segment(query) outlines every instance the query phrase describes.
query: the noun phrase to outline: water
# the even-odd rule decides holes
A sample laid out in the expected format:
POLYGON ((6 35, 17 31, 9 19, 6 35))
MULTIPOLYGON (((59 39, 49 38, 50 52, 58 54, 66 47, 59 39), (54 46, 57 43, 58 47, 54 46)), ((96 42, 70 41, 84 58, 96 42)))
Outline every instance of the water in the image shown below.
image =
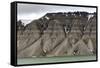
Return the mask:
POLYGON ((70 56, 56 57, 42 57, 34 58, 36 57, 30 58, 18 58, 17 61, 18 65, 25 64, 37 64, 40 63, 38 64, 43 63, 51 63, 62 62, 66 62, 79 61, 83 61, 92 60, 96 60, 96 56, 94 55, 90 55, 92 56, 70 56))

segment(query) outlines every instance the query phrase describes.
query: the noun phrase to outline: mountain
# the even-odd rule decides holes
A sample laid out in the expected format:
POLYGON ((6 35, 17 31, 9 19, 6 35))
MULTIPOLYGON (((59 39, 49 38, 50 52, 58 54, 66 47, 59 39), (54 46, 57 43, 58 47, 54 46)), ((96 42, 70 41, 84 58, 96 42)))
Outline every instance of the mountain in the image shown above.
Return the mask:
MULTIPOLYGON (((63 12, 59 12, 57 13, 48 13, 42 17, 36 20, 34 20, 25 26, 22 26, 22 24, 20 24, 16 27, 19 28, 20 26, 20 29, 17 29, 17 49, 18 57, 22 57, 20 58, 27 57, 33 57, 50 56, 60 56, 77 55, 88 55, 95 54, 96 52, 96 13, 80 12, 67 12, 69 13, 63 12), (93 51, 93 53, 89 53, 91 52, 91 47, 93 51), (88 15, 92 15, 91 17, 88 15), (80 49, 77 49, 78 47, 80 49), (89 45, 91 44, 92 46, 89 45), (77 53, 76 51, 77 50, 77 53), (81 53, 78 53, 79 52, 81 53)), ((17 22, 19 23, 22 21, 17 22)))

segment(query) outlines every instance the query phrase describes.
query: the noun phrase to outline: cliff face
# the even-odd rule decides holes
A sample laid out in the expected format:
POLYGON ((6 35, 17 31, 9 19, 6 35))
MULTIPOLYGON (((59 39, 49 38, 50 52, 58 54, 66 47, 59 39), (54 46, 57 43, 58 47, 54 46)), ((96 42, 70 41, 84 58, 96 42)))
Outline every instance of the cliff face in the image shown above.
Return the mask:
MULTIPOLYGON (((38 20, 34 20, 30 23, 23 27, 24 26, 20 26, 21 24, 18 25, 17 28, 17 49, 18 57, 32 57, 49 56, 60 56, 77 55, 88 55, 95 54, 96 52, 96 17, 95 13, 91 14, 94 16, 89 18, 90 13, 84 12, 73 12, 65 13, 61 12, 59 13, 48 13, 39 19, 38 20)), ((19 23, 21 22, 17 22, 19 23)))

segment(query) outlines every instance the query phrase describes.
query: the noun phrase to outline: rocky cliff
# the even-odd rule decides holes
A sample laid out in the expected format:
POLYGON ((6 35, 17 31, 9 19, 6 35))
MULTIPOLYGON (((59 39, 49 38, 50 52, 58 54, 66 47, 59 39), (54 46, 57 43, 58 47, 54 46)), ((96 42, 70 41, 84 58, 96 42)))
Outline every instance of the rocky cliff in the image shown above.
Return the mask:
POLYGON ((89 55, 96 54, 96 13, 80 12, 67 12, 69 13, 64 12, 60 12, 58 13, 48 13, 42 17, 36 20, 34 20, 30 23, 25 26, 24 27, 20 20, 19 22, 18 20, 17 25, 17 49, 18 57, 33 57, 50 56, 61 56, 78 55, 89 55))

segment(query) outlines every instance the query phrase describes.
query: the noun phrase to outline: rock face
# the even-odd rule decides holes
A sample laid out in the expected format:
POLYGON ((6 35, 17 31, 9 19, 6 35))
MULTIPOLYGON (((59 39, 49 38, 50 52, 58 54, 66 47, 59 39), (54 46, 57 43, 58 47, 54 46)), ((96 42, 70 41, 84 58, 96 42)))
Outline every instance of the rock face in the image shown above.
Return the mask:
POLYGON ((48 13, 39 19, 38 20, 34 20, 30 23, 25 26, 24 27, 21 21, 18 21, 17 24, 17 54, 18 58, 28 57, 32 57, 51 56, 61 56, 78 55, 87 55, 96 54, 96 13, 92 13, 93 17, 89 17, 90 14, 86 12, 70 12, 66 13, 64 12, 60 12, 58 13, 48 13))

